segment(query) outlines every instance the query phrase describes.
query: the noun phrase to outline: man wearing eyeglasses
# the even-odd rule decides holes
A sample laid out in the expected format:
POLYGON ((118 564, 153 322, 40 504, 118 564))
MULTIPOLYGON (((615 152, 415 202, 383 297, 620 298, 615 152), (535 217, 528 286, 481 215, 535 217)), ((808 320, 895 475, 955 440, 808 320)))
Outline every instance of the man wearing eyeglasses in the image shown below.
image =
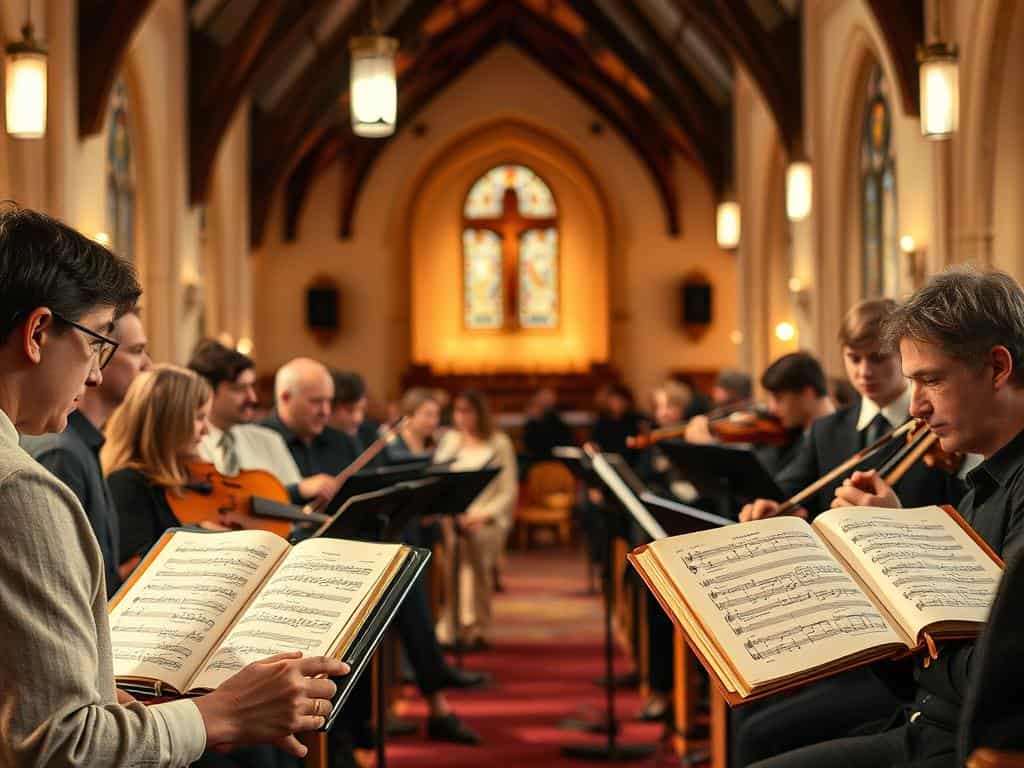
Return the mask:
POLYGON ((132 268, 99 245, 46 215, 13 207, 0 208, 0 432, 0 629, 0 766, 51 765, 174 768, 194 763, 205 749, 235 744, 273 743, 301 758, 306 751, 293 734, 322 727, 336 689, 335 683, 317 676, 347 674, 348 666, 333 659, 286 654, 249 665, 208 695, 146 706, 115 690, 104 572, 100 549, 81 505, 72 492, 19 446, 19 433, 36 435, 62 431, 89 386, 98 386, 118 343, 110 338, 116 318, 135 306, 140 290, 132 268))
MULTIPOLYGON (((108 418, 123 400, 128 387, 138 374, 150 368, 152 362, 147 351, 147 340, 141 320, 136 311, 125 313, 116 321, 112 339, 116 346, 105 345, 99 354, 104 362, 102 381, 97 385, 87 387, 80 400, 78 409, 69 415, 67 428, 63 433, 21 438, 22 446, 74 492, 82 504, 99 544, 104 563, 108 598, 116 592, 122 581, 118 568, 119 539, 117 514, 99 461, 99 452, 105 441, 102 430, 108 418), (106 349, 117 349, 111 355, 106 349)), ((83 329, 82 333, 91 334, 91 329, 83 329)))

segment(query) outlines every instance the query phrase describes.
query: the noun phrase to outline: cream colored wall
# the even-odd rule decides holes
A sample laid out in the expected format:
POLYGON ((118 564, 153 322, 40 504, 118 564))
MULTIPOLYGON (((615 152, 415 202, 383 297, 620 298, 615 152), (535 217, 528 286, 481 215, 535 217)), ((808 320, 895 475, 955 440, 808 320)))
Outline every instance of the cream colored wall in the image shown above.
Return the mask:
POLYGON ((991 118, 995 123, 995 156, 999 159, 994 168, 992 264, 1013 274, 1018 280, 1024 279, 1024 132, 1020 129, 1024 122, 1024 89, 1019 78, 1024 69, 1024 4, 1019 3, 1011 8, 1012 18, 1004 20, 1010 31, 1009 38, 1012 43, 1006 47, 1000 82, 1002 86, 997 109, 991 118))
MULTIPOLYGON (((442 93, 415 118, 427 128, 422 136, 403 130, 383 152, 367 182, 356 213, 353 239, 337 240, 339 180, 335 169, 315 181, 300 222, 299 239, 294 243, 281 242, 280 198, 269 223, 267 243, 256 256, 256 307, 276 306, 276 313, 258 312, 255 323, 259 366, 268 371, 295 354, 313 354, 333 365, 357 367, 377 392, 393 394, 411 357, 410 289, 406 283, 410 246, 406 239, 416 191, 445 148, 462 135, 501 118, 541 127, 582 159, 598 193, 607 199, 609 227, 610 359, 639 390, 649 389, 673 367, 712 368, 735 364, 737 351, 728 339, 737 322, 734 257, 719 250, 714 242, 714 201, 705 181, 690 163, 678 162, 676 172, 681 201, 682 238, 668 236, 660 203, 646 169, 623 140, 610 128, 596 136, 589 128, 597 118, 583 102, 514 48, 498 47, 442 93), (330 274, 342 285, 342 331, 331 345, 321 349, 303 327, 302 288, 318 273, 330 274), (678 284, 683 274, 699 267, 714 283, 715 313, 713 329, 698 343, 689 342, 679 328, 678 284)), ((439 217, 447 215, 453 201, 426 199, 439 217)), ((459 313, 457 306, 438 306, 436 312, 459 313)))

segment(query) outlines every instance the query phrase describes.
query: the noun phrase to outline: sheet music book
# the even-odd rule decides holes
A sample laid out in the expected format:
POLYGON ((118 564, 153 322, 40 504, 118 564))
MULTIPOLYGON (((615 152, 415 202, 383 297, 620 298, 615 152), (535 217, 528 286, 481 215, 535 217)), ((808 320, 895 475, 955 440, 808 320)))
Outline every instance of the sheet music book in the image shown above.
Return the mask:
POLYGON ((109 610, 115 675, 118 687, 142 697, 197 696, 212 690, 248 664, 279 653, 298 650, 307 655, 324 655, 344 659, 351 667, 350 674, 336 679, 335 713, 340 710, 394 614, 430 556, 427 550, 398 545, 312 537, 293 546, 273 533, 257 530, 210 533, 171 528, 162 536, 111 601, 109 610))
POLYGON ((810 524, 798 517, 777 517, 667 538, 638 548, 628 557, 670 618, 679 626, 726 700, 732 705, 780 692, 857 666, 927 648, 936 641, 975 637, 983 626, 1001 574, 1002 562, 953 508, 882 509, 865 507, 832 509, 810 524))

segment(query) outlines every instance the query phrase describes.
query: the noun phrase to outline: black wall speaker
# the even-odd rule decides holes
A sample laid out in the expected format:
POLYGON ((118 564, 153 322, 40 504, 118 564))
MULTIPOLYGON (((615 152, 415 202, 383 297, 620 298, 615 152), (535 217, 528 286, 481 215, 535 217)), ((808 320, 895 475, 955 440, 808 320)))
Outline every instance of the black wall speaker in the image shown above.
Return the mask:
POLYGON ((681 285, 682 321, 685 326, 701 325, 710 325, 712 318, 712 286, 708 283, 698 283, 686 282, 681 285))
POLYGON ((319 330, 334 331, 339 329, 340 321, 340 300, 338 288, 332 286, 314 286, 308 288, 306 294, 306 319, 307 327, 311 330, 319 330))

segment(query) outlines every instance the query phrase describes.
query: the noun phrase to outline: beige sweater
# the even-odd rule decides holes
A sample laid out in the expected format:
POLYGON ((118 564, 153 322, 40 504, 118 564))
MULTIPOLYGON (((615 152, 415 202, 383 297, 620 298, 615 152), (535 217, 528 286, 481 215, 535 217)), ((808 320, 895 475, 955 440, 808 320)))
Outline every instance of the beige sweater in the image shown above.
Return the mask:
POLYGON ((442 437, 434 456, 435 463, 454 459, 452 468, 458 470, 480 469, 492 458, 494 466, 499 466, 501 470, 498 476, 484 489, 467 510, 466 514, 471 517, 481 517, 493 520, 506 531, 511 528, 518 496, 517 462, 514 446, 506 434, 496 430, 483 445, 467 447, 456 430, 451 430, 442 437))
POLYGON ((18 446, 18 434, 6 413, 0 410, 0 589, 0 768, 31 766, 81 766, 113 768, 124 766, 185 766, 199 758, 205 746, 205 726, 196 705, 186 700, 147 707, 139 703, 123 706, 116 703, 103 566, 99 548, 86 516, 74 494, 18 446))

